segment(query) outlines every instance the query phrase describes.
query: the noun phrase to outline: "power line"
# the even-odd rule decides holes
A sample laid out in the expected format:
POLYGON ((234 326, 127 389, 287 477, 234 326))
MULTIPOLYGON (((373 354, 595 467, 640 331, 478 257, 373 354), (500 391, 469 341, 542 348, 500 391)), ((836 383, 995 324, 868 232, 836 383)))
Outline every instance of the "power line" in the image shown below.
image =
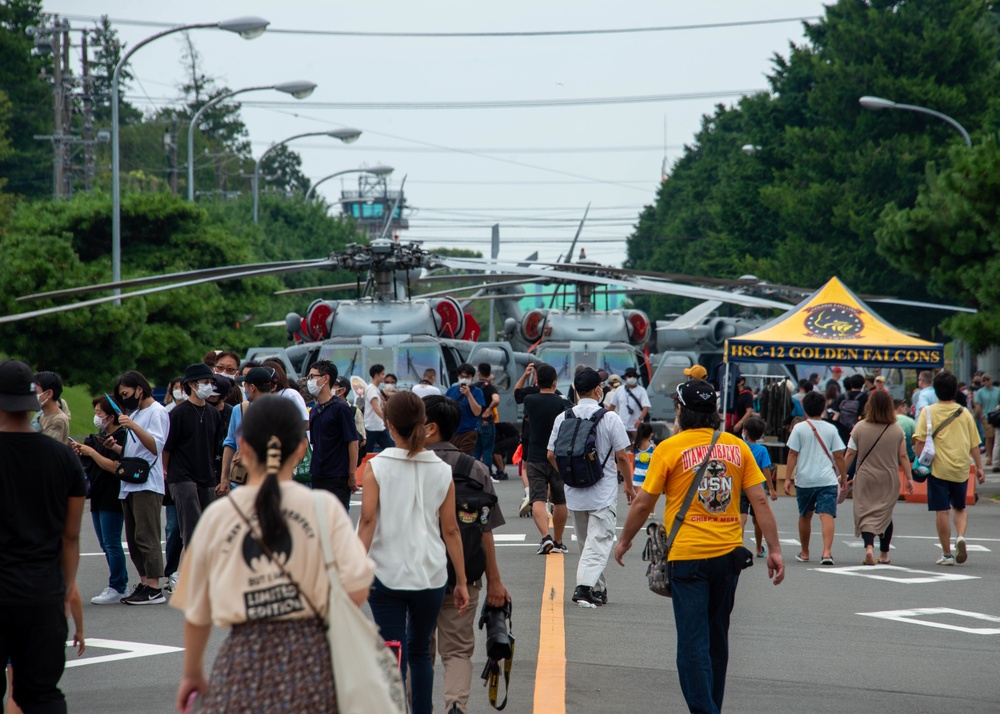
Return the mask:
MULTIPOLYGON (((589 153, 649 153, 663 151, 665 147, 656 145, 638 145, 634 146, 559 147, 466 147, 458 150, 489 154, 566 154, 589 153)), ((348 151, 411 153, 441 153, 447 150, 417 147, 356 145, 334 145, 302 142, 295 145, 299 149, 333 149, 340 153, 348 151)), ((669 145, 665 149, 679 151, 685 148, 684 145, 669 145)), ((252 146, 270 146, 270 142, 258 141, 251 141, 252 146)))
MULTIPOLYGON (((802 22, 819 19, 816 15, 808 16, 681 25, 567 30, 509 31, 424 32, 393 32, 279 28, 269 28, 267 33, 276 34, 372 38, 511 38, 635 34, 717 29, 802 22)), ((174 23, 117 18, 111 18, 112 24, 167 28, 178 26, 183 23, 174 23)), ((99 22, 101 17, 96 16, 57 12, 60 16, 73 20, 99 22)))

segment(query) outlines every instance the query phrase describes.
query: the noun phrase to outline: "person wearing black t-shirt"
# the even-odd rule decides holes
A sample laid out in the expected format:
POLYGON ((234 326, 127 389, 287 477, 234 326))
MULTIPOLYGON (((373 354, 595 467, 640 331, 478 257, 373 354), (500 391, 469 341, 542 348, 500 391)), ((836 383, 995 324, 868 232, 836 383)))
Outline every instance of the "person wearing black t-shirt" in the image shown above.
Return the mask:
POLYGON ((344 399, 334 396, 332 391, 338 376, 338 370, 335 364, 327 360, 319 360, 309 367, 307 389, 317 401, 310 414, 309 431, 313 452, 310 467, 313 488, 331 491, 340 501, 347 511, 350 507, 350 495, 357 490, 356 477, 359 440, 353 411, 344 399))
POLYGON ((493 457, 496 435, 495 424, 500 397, 497 390, 490 380, 492 369, 490 363, 482 363, 478 365, 479 381, 474 385, 482 391, 486 405, 482 410, 478 427, 478 438, 472 456, 486 466, 494 480, 507 480, 507 475, 501 471, 494 474, 493 457))
POLYGON ((202 512, 216 498, 216 458, 221 420, 218 410, 205 401, 215 393, 215 379, 211 368, 203 364, 192 364, 186 369, 181 386, 190 398, 169 412, 170 428, 164 448, 163 460, 166 482, 177 510, 177 519, 183 546, 186 550, 202 512))
POLYGON ((119 495, 121 482, 115 474, 120 458, 120 452, 105 445, 124 447, 127 432, 119 426, 117 413, 107 397, 103 396, 92 400, 94 415, 94 425, 98 432, 87 437, 83 444, 73 442, 69 443, 81 459, 89 485, 91 512, 95 533, 106 557, 109 569, 108 585, 101 593, 91 599, 91 603, 97 605, 117 605, 125 594, 128 580, 125 554, 122 545, 124 515, 119 495))
POLYGON ((563 542, 563 533, 568 515, 563 482, 558 472, 552 467, 547 458, 547 447, 555 418, 573 406, 556 393, 556 371, 551 365, 543 364, 535 369, 538 393, 525 395, 523 401, 528 437, 523 456, 526 466, 532 517, 542 537, 537 554, 547 554, 552 551, 569 552, 563 542), (545 507, 546 501, 551 501, 553 508, 552 514, 553 530, 551 535, 548 526, 548 514, 545 507))
MULTIPOLYGON (((34 372, 23 362, 7 360, 0 362, 0 470, 0 662, 12 664, 16 681, 15 702, 25 711, 66 713, 66 702, 58 686, 65 664, 65 649, 68 632, 66 613, 69 593, 74 592, 80 553, 79 540, 86 488, 82 467, 73 449, 33 430, 31 416, 40 409, 33 381, 34 372)), ((0 700, 6 692, 6 679, 0 676, 0 700)))

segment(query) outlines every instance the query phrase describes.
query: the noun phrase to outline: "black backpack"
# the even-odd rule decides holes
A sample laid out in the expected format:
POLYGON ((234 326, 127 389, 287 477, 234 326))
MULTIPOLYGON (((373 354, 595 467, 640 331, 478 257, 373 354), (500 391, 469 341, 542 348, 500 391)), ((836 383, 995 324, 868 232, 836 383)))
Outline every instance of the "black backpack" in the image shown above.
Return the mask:
POLYGON ((599 456, 596 437, 598 424, 608 411, 601 407, 588 418, 580 418, 572 408, 564 411, 564 419, 556 436, 554 452, 560 475, 565 485, 577 488, 591 487, 604 477, 604 466, 613 452, 613 446, 602 460, 599 456))
POLYGON ((858 395, 851 397, 845 395, 845 399, 840 402, 839 409, 839 422, 848 430, 852 430, 859 418, 860 408, 860 401, 858 395))
MULTIPOLYGON (((486 554, 482 542, 482 528, 487 524, 491 510, 497 506, 498 498, 495 494, 487 493, 482 484, 470 477, 477 460, 465 454, 461 454, 453 470, 453 479, 455 486, 456 515, 462 541, 467 583, 479 581, 486 569, 486 554)), ((456 575, 449 557, 448 566, 448 587, 454 587, 456 583, 456 575)))

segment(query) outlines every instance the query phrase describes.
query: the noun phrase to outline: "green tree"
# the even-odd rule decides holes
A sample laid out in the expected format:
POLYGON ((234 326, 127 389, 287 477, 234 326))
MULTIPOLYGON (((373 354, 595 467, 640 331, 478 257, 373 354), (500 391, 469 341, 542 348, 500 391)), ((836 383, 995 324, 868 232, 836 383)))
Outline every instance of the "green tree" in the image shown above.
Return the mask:
POLYGON ((926 183, 912 208, 902 209, 892 203, 884 209, 876 236, 880 250, 897 267, 913 274, 925 282, 932 293, 953 300, 959 300, 979 309, 978 314, 958 313, 944 323, 947 331, 970 343, 974 350, 983 350, 993 344, 1000 344, 1000 136, 991 135, 970 150, 962 146, 951 150, 949 167, 939 172, 929 166, 926 183))
POLYGON ((302 161, 301 156, 284 144, 277 147, 266 156, 260 167, 261 184, 261 192, 267 187, 273 191, 302 195, 306 194, 311 184, 310 180, 301 172, 302 161))
MULTIPOLYGON (((4 91, 0 90, 0 162, 4 161, 12 152, 11 142, 7 134, 12 111, 12 105, 4 91)), ((3 193, 8 180, 0 174, 0 236, 3 235, 5 227, 9 221, 14 204, 13 197, 3 193)))
MULTIPOLYGON (((645 209, 628 246, 629 266, 731 278, 748 271, 772 282, 815 287, 836 274, 857 291, 927 299, 926 286, 879 255, 874 237, 880 214, 888 202, 906 209, 914 204, 928 161, 946 162, 948 149, 960 140, 951 128, 941 122, 908 111, 871 113, 859 107, 858 98, 866 93, 942 110, 971 128, 988 124, 997 111, 994 101, 998 87, 996 16, 988 5, 974 0, 840 0, 817 23, 805 25, 807 42, 774 59, 770 94, 743 98, 734 108, 719 107, 702 128, 659 192, 656 204, 645 209), (739 151, 746 143, 760 147, 751 157, 739 151)), ((888 318, 915 329, 929 329, 925 316, 909 311, 886 309, 888 318)))
MULTIPOLYGON (((102 15, 93 33, 96 48, 93 59, 89 67, 93 105, 93 119, 98 126, 110 126, 111 118, 111 92, 114 70, 126 49, 107 15, 102 15)), ((133 76, 126 64, 119 76, 119 125, 123 127, 139 123, 143 116, 141 111, 124 99, 133 76)))
POLYGON ((44 26, 40 0, 4 0, 0 5, 0 91, 5 92, 14 109, 8 123, 10 151, 6 158, 0 161, 0 176, 8 179, 7 190, 13 193, 29 196, 44 196, 51 192, 51 169, 52 153, 51 144, 34 139, 34 135, 46 135, 51 133, 53 121, 52 89, 42 78, 43 68, 51 75, 51 56, 37 56, 32 53, 34 43, 27 29, 44 26))

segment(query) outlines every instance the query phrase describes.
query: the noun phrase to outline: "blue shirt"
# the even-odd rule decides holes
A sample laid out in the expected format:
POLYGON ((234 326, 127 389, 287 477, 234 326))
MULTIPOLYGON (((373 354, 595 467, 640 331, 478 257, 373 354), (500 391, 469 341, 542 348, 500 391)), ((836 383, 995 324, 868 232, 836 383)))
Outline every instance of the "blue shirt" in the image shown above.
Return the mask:
POLYGON ((243 412, 246 406, 234 406, 228 428, 227 435, 223 441, 223 446, 238 450, 237 437, 241 427, 243 412))
MULTIPOLYGON (((472 413, 467 397, 461 393, 459 385, 454 385, 447 390, 446 396, 451 399, 455 400, 461 408, 462 418, 456 434, 460 434, 477 430, 479 424, 480 418, 472 413)), ((485 398, 481 389, 470 385, 471 392, 476 403, 483 407, 485 406, 485 398)))
POLYGON ((758 467, 763 471, 773 465, 769 455, 768 449, 764 446, 758 443, 747 443, 753 455, 758 467))
POLYGON ((342 399, 335 397, 325 403, 316 405, 310 413, 310 439, 313 450, 310 471, 314 481, 348 478, 354 465, 350 463, 349 452, 350 443, 359 441, 353 413, 350 406, 342 399))

